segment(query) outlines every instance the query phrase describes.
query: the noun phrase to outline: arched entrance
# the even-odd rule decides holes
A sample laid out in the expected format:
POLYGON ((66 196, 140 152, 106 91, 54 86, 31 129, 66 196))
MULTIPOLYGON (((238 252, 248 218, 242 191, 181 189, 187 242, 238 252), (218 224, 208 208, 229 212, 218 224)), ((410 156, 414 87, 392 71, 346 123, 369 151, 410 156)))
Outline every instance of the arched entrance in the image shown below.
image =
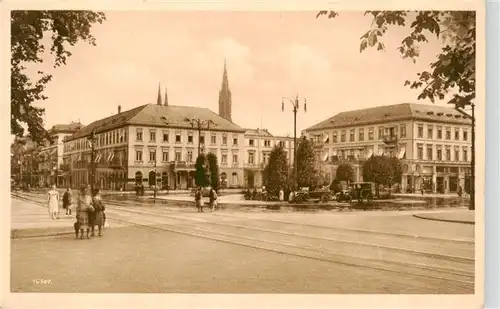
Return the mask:
POLYGON ((237 186, 239 185, 238 182, 238 174, 235 172, 233 172, 232 175, 231 183, 233 186, 237 186))
POLYGON ((156 184, 156 173, 153 171, 152 170, 149 174, 148 180, 149 184, 149 186, 152 186, 156 184))
POLYGON ((162 175, 162 188, 165 189, 163 190, 168 189, 168 184, 169 186, 168 179, 169 181, 168 177, 168 173, 167 172, 163 172, 162 175))
POLYGON ((253 172, 249 172, 248 175, 248 187, 253 188, 255 184, 255 177, 253 172))
POLYGON ((135 173, 135 181, 136 185, 138 185, 142 184, 142 181, 143 177, 142 172, 139 171, 135 173))

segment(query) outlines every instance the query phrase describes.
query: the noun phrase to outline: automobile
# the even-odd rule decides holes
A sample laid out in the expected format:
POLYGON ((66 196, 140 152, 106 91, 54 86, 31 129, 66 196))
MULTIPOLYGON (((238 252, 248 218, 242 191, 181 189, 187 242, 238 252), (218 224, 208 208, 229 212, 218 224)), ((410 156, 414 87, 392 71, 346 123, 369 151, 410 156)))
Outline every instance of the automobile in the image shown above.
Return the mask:
POLYGON ((375 196, 375 184, 371 182, 356 182, 351 184, 350 189, 349 195, 351 196, 351 200, 356 200, 360 203, 365 202, 363 201, 371 202, 373 199, 374 194, 375 196))

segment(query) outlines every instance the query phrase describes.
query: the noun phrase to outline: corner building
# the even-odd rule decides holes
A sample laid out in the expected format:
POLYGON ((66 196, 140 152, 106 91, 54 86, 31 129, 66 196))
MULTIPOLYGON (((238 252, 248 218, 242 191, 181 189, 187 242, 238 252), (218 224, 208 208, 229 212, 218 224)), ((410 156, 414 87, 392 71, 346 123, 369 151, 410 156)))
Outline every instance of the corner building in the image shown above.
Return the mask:
POLYGON ((423 189, 428 192, 439 193, 457 192, 459 184, 463 188, 469 188, 471 179, 471 137, 472 121, 470 117, 454 109, 438 105, 405 103, 395 105, 382 106, 360 110, 343 112, 308 128, 304 132, 308 138, 314 141, 316 153, 334 178, 338 164, 349 163, 355 168, 355 181, 362 181, 362 167, 364 162, 373 155, 395 156, 402 160, 403 167, 402 192, 423 189))
POLYGON ((98 186, 104 189, 131 189, 137 184, 142 184, 146 187, 154 185, 156 176, 159 187, 173 189, 188 189, 195 186, 194 173, 199 144, 202 152, 211 152, 217 155, 220 168, 220 175, 229 188, 243 186, 243 147, 245 130, 205 108, 154 104, 146 104, 121 113, 120 106, 117 114, 94 122, 83 128, 64 142, 64 163, 70 166, 71 173, 69 182, 74 187, 90 183, 91 151, 89 140, 91 132, 95 132, 94 162, 96 167, 95 179, 98 186), (210 127, 204 126, 200 133, 187 119, 194 119, 214 122, 210 127))

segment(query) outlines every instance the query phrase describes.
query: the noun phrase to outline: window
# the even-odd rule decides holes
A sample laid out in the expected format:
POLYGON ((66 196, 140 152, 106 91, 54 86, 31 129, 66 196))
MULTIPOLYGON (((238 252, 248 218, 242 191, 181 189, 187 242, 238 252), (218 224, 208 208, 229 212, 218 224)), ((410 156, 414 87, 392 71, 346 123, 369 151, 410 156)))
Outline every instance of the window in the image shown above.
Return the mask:
POLYGON ((150 131, 150 142, 155 142, 156 140, 156 131, 150 131))
POLYGON ((279 147, 284 147, 285 145, 283 141, 279 141, 278 143, 279 147))
POLYGON ((368 129, 368 139, 370 140, 374 140, 374 128, 372 127, 368 129))
POLYGON ((332 142, 335 143, 339 142, 338 141, 337 136, 337 131, 334 131, 333 134, 332 142))
POLYGON ((154 151, 150 151, 149 154, 149 161, 152 162, 156 161, 156 150, 152 150, 154 151))
POLYGON ((248 163, 250 164, 254 164, 254 154, 255 153, 251 152, 249 153, 248 154, 248 163))
POLYGON ((238 145, 238 138, 234 137, 236 138, 233 138, 233 145, 238 145))
POLYGON ((441 127, 437 127, 437 137, 438 139, 442 139, 442 129, 441 127))
POLYGON ((136 155, 135 159, 136 161, 140 161, 144 160, 142 158, 142 154, 143 154, 142 150, 136 150, 136 155))
POLYGON ((188 143, 192 144, 193 142, 193 135, 190 131, 188 134, 188 143))
POLYGON ((212 145, 216 144, 217 140, 216 135, 211 135, 211 143, 212 145))
POLYGON ((169 153, 168 151, 164 151, 162 154, 162 161, 164 162, 168 162, 169 160, 169 153))
POLYGON ((460 132, 458 128, 455 128, 454 135, 455 140, 459 140, 460 138, 460 132))
POLYGON ((344 130, 342 131, 341 132, 341 142, 345 142, 346 140, 346 131, 344 130))
POLYGON ((378 138, 379 140, 383 139, 384 132, 384 128, 382 127, 378 127, 378 138))
POLYGON ((221 159, 221 163, 223 164, 227 164, 227 154, 222 154, 221 159))
POLYGON ((463 140, 466 141, 468 140, 468 132, 469 131, 465 130, 463 132, 463 140))
POLYGON ((446 128, 446 138, 447 140, 451 140, 451 128, 446 128))
POLYGON ((234 165, 238 165, 238 155, 234 154, 233 155, 233 162, 232 160, 233 164, 234 165))
POLYGON ((168 142, 169 140, 169 136, 168 132, 163 132, 163 142, 168 142))
POLYGON ((423 158, 423 145, 419 144, 417 147, 417 158, 420 160, 424 159, 423 158))
POLYGON ((463 161, 468 161, 468 152, 466 148, 463 148, 463 161))
POLYGON ((251 139, 249 141, 249 146, 254 146, 254 141, 255 140, 251 139))
POLYGON ((180 162, 182 158, 181 153, 181 151, 176 151, 175 154, 175 160, 176 162, 180 162))
MULTIPOLYGON (((446 159, 447 161, 451 161, 451 150, 450 148, 446 148, 446 159)), ((451 133, 450 134, 451 136, 451 133)))
POLYGON ((427 160, 431 160, 432 162, 433 158, 433 149, 432 145, 428 145, 427 148, 427 160))
POLYGON ((200 139, 200 144, 205 144, 205 137, 206 136, 202 135, 198 138, 200 139))
POLYGON ((227 145, 227 136, 223 136, 222 140, 222 144, 225 145, 227 145))
POLYGON ((455 151, 454 157, 455 161, 459 161, 460 160, 459 155, 459 150, 460 149, 456 148, 455 149, 454 153, 455 151))
POLYGON ((428 125, 427 134, 427 138, 429 139, 433 139, 433 127, 432 125, 428 125))
POLYGON ((437 150, 437 159, 438 161, 442 161, 443 159, 442 154, 442 150, 443 149, 439 148, 437 150))
POLYGON ((401 125, 400 128, 400 138, 405 138, 406 136, 406 125, 401 125))
POLYGON ((354 142, 355 140, 355 131, 356 130, 352 129, 350 131, 350 142, 354 142))
MULTIPOLYGON (((136 140, 138 141, 142 141, 143 139, 143 134, 142 129, 136 129, 136 140)), ((109 144, 108 137, 108 135, 106 135, 106 144, 109 144)))
POLYGON ((271 145, 271 141, 269 140, 265 140, 264 143, 265 148, 266 147, 270 147, 271 145))
POLYGON ((193 162, 193 153, 192 151, 188 151, 187 154, 187 161, 189 162, 193 162))
POLYGON ((424 135, 423 131, 424 133, 423 125, 420 125, 419 123, 418 128, 418 138, 423 138, 423 133, 424 135))
POLYGON ((176 143, 181 143, 181 134, 180 133, 176 133, 176 143))
POLYGON ((364 136, 365 130, 366 129, 362 128, 360 129, 359 130, 359 135, 358 137, 359 141, 364 141, 364 136))

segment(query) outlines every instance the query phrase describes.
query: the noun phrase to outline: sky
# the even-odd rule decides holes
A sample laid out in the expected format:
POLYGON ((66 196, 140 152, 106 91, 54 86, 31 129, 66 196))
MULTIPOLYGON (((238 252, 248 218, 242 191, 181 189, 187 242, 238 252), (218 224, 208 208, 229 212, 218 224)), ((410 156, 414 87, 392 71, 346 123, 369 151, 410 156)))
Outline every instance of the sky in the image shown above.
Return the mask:
POLYGON ((336 19, 316 18, 316 12, 289 12, 139 11, 106 11, 107 19, 102 25, 93 25, 92 32, 96 39, 97 47, 82 42, 70 48, 72 55, 65 66, 53 69, 53 57, 48 52, 44 57, 44 64, 30 68, 30 73, 41 69, 54 75, 45 92, 49 98, 37 105, 46 108, 46 127, 78 120, 84 124, 115 114, 119 104, 124 111, 148 103, 156 104, 159 82, 163 94, 167 86, 169 105, 206 107, 217 113, 219 91, 221 87, 224 62, 226 58, 230 90, 232 94, 232 121, 244 128, 265 128, 275 135, 293 135, 293 115, 290 102, 285 102, 285 112, 280 111, 282 97, 294 98, 297 94, 302 102, 297 117, 297 136, 302 130, 342 111, 408 102, 431 103, 417 99, 419 92, 404 86, 404 80, 416 78, 416 73, 427 69, 440 50, 441 43, 429 35, 429 43, 421 46, 421 54, 417 63, 401 58, 397 48, 409 28, 391 28, 383 38, 387 51, 368 50, 360 54, 360 38, 371 26, 371 18, 355 11, 341 11, 336 19), (302 109, 304 97, 307 99, 307 113, 302 109))

